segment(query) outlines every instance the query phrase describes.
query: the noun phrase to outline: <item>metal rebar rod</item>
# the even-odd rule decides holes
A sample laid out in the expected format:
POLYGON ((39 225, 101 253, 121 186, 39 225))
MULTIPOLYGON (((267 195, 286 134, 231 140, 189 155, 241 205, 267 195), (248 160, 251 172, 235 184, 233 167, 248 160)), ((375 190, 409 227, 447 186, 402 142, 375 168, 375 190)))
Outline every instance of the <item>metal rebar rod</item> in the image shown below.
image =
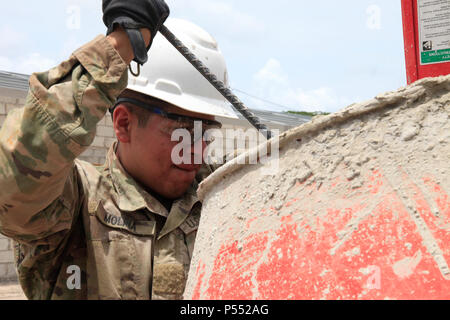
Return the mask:
POLYGON ((257 129, 268 139, 272 138, 273 136, 272 132, 268 129, 266 125, 262 124, 259 118, 248 109, 240 100, 236 95, 234 95, 230 89, 226 87, 222 81, 218 80, 216 76, 185 46, 168 28, 162 25, 159 31, 194 67, 222 94, 224 98, 228 100, 233 106, 239 112, 257 129))

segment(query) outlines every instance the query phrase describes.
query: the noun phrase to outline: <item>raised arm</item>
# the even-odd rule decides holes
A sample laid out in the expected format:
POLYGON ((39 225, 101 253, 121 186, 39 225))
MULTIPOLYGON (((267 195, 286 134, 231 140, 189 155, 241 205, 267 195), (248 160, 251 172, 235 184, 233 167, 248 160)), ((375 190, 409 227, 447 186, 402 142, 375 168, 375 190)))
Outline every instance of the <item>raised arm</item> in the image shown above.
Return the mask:
MULTIPOLYGON (((66 61, 47 72, 33 74, 30 78, 30 88, 24 108, 12 111, 8 116, 0 132, 0 231, 7 236, 23 241, 39 239, 70 228, 73 214, 78 203, 76 195, 78 190, 73 164, 75 159, 90 145, 95 136, 96 125, 103 117, 110 106, 127 85, 127 65, 133 58, 132 48, 124 31, 119 28, 107 37, 101 36, 79 49, 66 61), (61 198, 64 188, 72 197, 61 198)), ((148 41, 150 37, 148 30, 145 32, 148 41)))
POLYGON ((73 53, 69 60, 46 72, 33 74, 30 78, 30 87, 25 106, 9 113, 0 131, 0 232, 20 242, 37 244, 36 240, 47 239, 43 242, 57 244, 71 227, 83 196, 77 178, 74 161, 92 142, 95 136, 97 124, 127 85, 127 66, 133 59, 139 61, 145 56, 141 49, 148 50, 151 44, 151 35, 155 34, 169 14, 168 8, 163 0, 103 0, 104 21, 108 29, 108 36, 99 36, 73 53))

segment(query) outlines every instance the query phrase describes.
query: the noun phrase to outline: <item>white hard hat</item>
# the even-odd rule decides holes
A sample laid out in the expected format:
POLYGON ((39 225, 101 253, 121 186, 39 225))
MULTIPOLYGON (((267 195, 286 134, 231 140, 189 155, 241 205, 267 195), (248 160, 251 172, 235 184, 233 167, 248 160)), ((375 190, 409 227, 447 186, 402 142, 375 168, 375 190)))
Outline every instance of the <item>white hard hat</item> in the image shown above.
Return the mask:
MULTIPOLYGON (((159 32, 155 38, 149 53, 149 60, 141 69, 140 74, 137 78, 129 72, 129 79, 127 89, 157 98, 185 110, 201 114, 238 119, 230 104, 159 32)), ((215 74, 218 79, 224 82, 225 86, 228 86, 228 77, 225 60, 214 38, 204 30, 190 22, 179 19, 168 19, 164 24, 199 59, 215 74)))

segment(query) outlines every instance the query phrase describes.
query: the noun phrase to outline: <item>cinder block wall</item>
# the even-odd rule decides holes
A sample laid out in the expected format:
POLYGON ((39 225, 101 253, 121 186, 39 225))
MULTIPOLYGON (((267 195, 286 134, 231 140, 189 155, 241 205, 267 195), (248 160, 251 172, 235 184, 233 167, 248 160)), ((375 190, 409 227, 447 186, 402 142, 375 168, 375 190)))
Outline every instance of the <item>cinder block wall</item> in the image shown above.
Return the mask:
POLYGON ((12 243, 13 242, 1 235, 0 236, 0 281, 9 281, 16 280, 17 278, 14 262, 14 259, 12 247, 12 243))

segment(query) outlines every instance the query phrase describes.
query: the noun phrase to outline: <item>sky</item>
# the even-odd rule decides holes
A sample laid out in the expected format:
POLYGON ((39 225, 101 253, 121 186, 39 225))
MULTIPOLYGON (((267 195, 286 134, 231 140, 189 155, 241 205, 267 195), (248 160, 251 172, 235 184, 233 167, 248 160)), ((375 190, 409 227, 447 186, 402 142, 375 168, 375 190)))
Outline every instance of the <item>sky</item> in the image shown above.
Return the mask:
MULTIPOLYGON (((383 92, 395 90, 406 85, 406 78, 401 9, 400 0, 289 0, 266 1, 268 0, 165 0, 171 9, 171 17, 189 20, 206 30, 216 39, 226 60, 231 86, 237 96, 250 108, 278 111, 314 111, 335 112, 353 103, 368 100, 383 92)), ((0 0, 0 70, 28 74, 49 69, 70 56, 71 52, 106 30, 102 22, 101 1, 91 0, 72 0, 10 1, 0 0)))

